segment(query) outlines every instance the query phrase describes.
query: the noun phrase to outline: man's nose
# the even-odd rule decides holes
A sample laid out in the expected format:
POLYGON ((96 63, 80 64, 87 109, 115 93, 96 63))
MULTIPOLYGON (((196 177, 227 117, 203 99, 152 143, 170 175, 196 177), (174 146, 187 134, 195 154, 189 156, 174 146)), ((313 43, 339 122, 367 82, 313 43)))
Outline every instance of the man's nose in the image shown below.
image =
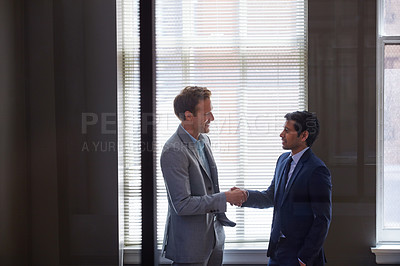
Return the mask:
POLYGON ((212 113, 209 114, 210 119, 208 120, 213 121, 214 121, 214 117, 212 113))

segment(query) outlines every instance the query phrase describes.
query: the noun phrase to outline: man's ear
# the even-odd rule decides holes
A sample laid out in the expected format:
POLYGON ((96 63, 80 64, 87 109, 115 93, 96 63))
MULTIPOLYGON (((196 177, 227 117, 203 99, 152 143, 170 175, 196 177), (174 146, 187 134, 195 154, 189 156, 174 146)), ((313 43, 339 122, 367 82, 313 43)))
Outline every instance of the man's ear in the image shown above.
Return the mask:
POLYGON ((301 135, 301 140, 305 142, 308 138, 309 134, 310 133, 306 130, 302 132, 301 135))
POLYGON ((184 115, 185 113, 185 120, 188 121, 192 121, 193 117, 193 114, 189 111, 185 111, 184 115))

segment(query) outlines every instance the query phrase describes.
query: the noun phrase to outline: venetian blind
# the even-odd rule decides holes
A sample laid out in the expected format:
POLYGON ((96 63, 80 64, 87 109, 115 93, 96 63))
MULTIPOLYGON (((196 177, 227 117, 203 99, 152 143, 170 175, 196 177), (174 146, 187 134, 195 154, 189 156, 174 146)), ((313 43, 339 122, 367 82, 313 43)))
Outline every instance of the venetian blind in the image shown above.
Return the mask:
POLYGON ((141 163, 140 114, 139 45, 139 0, 121 0, 117 2, 118 33, 117 40, 119 86, 118 97, 118 145, 119 177, 122 178, 120 192, 120 226, 122 229, 124 244, 128 246, 135 246, 140 248, 141 242, 141 163))
MULTIPOLYGON (((187 85, 208 87, 212 92, 215 121, 211 123, 209 136, 211 140, 213 153, 217 164, 221 191, 225 191, 234 186, 263 190, 269 186, 273 176, 277 158, 283 152, 279 135, 283 127, 285 113, 306 109, 307 101, 307 0, 156 0, 156 120, 157 132, 156 141, 158 225, 158 243, 162 242, 168 206, 166 192, 159 161, 163 145, 176 130, 179 123, 173 112, 173 98, 187 85)), ((227 248, 249 242, 253 248, 258 241, 265 247, 264 242, 268 241, 272 219, 272 209, 261 210, 228 206, 227 217, 237 222, 237 226, 233 228, 225 227, 227 248)))

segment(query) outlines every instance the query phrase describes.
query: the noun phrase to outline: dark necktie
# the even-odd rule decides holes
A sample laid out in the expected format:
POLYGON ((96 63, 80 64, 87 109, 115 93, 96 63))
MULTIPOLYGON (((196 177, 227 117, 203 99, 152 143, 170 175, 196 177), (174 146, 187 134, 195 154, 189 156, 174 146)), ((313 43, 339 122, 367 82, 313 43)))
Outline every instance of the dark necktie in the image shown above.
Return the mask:
POLYGON ((277 197, 277 201, 274 207, 274 216, 272 228, 271 237, 272 245, 276 245, 281 234, 281 223, 280 208, 282 203, 283 195, 285 191, 285 187, 288 179, 288 175, 289 173, 292 160, 293 160, 291 156, 287 159, 285 166, 281 182, 279 183, 279 187, 277 193, 278 193, 277 197))
POLYGON ((282 181, 285 189, 287 183, 290 170, 291 164, 291 163, 293 160, 291 156, 289 156, 287 160, 283 176, 283 180, 282 181))

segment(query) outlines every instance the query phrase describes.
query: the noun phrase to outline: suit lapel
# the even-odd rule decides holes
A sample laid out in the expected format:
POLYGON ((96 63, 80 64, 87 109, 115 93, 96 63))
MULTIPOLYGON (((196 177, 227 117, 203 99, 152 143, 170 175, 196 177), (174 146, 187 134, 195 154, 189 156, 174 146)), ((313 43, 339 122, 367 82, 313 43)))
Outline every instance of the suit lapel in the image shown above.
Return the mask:
POLYGON ((285 200, 293 184, 298 177, 300 172, 303 167, 305 162, 307 161, 311 154, 311 149, 308 149, 302 156, 297 164, 291 177, 284 192, 284 194, 282 202, 285 200))
POLYGON ((285 168, 286 163, 288 158, 290 154, 291 153, 287 153, 287 156, 282 161, 279 165, 278 172, 277 171, 279 177, 278 181, 275 185, 275 187, 274 200, 277 201, 277 195, 278 197, 280 193, 279 192, 283 193, 282 184, 283 176, 285 168))
MULTIPOLYGON (((211 177, 212 180, 214 185, 215 185, 215 189, 218 194, 219 190, 218 179, 216 164, 213 157, 208 141, 205 141, 205 154, 207 158, 209 165, 211 177)), ((201 136, 202 137, 204 138, 205 137, 201 136)), ((207 172, 206 170, 205 172, 207 172)), ((204 170, 204 167, 203 168, 204 170)))
POLYGON ((282 202, 285 200, 295 180, 298 176, 299 172, 300 172, 302 167, 303 167, 303 163, 300 161, 299 161, 295 168, 293 173, 287 185, 285 191, 284 189, 284 194, 282 202))
MULTIPOLYGON (((181 126, 179 126, 177 132, 183 143, 185 144, 195 157, 206 176, 211 180, 212 180, 210 176, 208 176, 205 166, 204 166, 202 161, 199 156, 197 148, 195 144, 188 134, 183 130, 181 126)), ((201 135, 200 133, 200 138, 204 138, 201 135)), ((210 165, 210 169, 211 168, 211 164, 209 161, 210 165)), ((207 146, 206 144, 205 147, 207 146)))

